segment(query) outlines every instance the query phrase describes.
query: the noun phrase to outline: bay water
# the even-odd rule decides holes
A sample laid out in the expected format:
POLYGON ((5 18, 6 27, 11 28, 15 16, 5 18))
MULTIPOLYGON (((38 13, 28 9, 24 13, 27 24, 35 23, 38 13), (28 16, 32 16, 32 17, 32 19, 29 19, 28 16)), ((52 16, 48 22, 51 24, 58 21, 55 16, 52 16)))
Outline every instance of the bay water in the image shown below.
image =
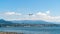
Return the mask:
POLYGON ((0 27, 0 31, 3 32, 19 32, 17 33, 23 32, 25 34, 60 34, 60 27, 0 27))

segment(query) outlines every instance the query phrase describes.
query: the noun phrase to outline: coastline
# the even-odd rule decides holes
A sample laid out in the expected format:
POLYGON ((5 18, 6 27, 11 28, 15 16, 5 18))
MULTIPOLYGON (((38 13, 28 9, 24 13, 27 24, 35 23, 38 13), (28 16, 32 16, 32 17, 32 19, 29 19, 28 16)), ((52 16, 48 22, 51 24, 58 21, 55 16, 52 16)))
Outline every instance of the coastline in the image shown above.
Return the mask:
POLYGON ((11 32, 0 32, 0 34, 23 34, 23 33, 11 32))

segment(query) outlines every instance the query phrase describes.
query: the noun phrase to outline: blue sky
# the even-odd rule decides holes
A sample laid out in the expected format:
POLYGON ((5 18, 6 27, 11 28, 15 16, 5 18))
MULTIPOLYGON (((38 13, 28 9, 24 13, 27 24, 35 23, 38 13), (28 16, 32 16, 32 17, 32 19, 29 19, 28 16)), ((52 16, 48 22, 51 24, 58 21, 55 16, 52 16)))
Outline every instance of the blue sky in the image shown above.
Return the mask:
POLYGON ((60 21, 60 0, 0 0, 0 18, 7 19, 7 20, 12 20, 12 19, 23 19, 24 20, 24 19, 33 19, 34 18, 34 20, 39 20, 38 17, 42 20, 49 20, 49 21, 52 20, 52 21, 56 21, 56 20, 60 21), (29 17, 27 14, 29 14, 29 13, 33 13, 33 16, 29 17), (42 18, 40 17, 41 15, 43 15, 43 17, 45 17, 46 16, 46 18, 42 18), (36 17, 37 14, 39 14, 40 16, 36 17), (49 18, 49 19, 46 19, 47 17, 49 18), (49 15, 50 17, 48 17, 49 15), (51 17, 52 19, 50 19, 51 17), (49 13, 49 14, 46 14, 49 13), (48 15, 48 16, 45 15, 48 15), (11 13, 12 13, 12 14, 11 13), (56 19, 55 19, 56 18, 56 19))

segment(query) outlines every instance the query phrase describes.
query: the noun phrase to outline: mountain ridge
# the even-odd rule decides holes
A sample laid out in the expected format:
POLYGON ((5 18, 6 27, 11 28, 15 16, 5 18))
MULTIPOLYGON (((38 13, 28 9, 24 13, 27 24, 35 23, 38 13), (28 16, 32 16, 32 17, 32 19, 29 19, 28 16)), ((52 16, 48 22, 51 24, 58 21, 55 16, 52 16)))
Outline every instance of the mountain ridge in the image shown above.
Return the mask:
POLYGON ((42 20, 17 20, 11 21, 7 21, 3 19, 0 19, 0 24, 55 24, 51 22, 47 22, 42 20))
POLYGON ((52 24, 54 23, 44 21, 42 20, 14 20, 16 21, 11 21, 15 23, 19 23, 30 24, 52 24))

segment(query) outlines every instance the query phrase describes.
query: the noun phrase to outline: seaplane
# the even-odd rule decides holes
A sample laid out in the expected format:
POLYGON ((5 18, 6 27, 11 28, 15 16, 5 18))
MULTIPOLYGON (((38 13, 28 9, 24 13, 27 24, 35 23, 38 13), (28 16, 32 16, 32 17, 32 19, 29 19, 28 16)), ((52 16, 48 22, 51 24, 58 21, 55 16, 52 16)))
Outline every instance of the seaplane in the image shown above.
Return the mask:
POLYGON ((34 14, 29 14, 27 15, 32 16, 34 14))

